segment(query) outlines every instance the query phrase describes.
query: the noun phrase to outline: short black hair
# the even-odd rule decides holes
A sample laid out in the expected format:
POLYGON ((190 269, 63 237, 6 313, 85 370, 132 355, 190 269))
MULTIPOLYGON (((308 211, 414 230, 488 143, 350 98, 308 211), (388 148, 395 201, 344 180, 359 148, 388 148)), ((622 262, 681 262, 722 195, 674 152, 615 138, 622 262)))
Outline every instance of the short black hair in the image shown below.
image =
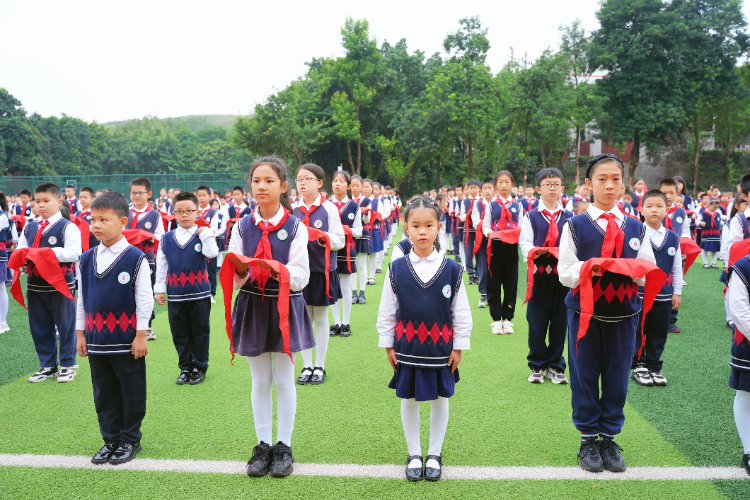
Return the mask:
POLYGON ((75 190, 76 190, 76 186, 72 185, 73 184, 69 184, 65 186, 65 189, 71 188, 75 190))
POLYGON ((32 194, 30 190, 28 189, 23 189, 19 192, 19 196, 24 195, 28 195, 26 196, 32 197, 32 194))
POLYGON ((56 184, 50 183, 42 183, 35 188, 34 193, 46 193, 50 194, 55 198, 59 199, 62 197, 62 193, 60 189, 56 184))
POLYGON ((201 185, 194 189, 196 196, 199 191, 206 191, 207 194, 210 195, 212 194, 212 190, 208 186, 202 185, 201 185))
POLYGON ((750 192, 750 173, 742 175, 737 183, 740 185, 740 189, 741 193, 747 196, 750 192))
POLYGON ((658 189, 652 189, 643 195, 641 202, 641 207, 645 206, 646 200, 652 197, 657 197, 661 198, 664 202, 667 207, 668 205, 668 201, 666 195, 658 189))
POLYGON ((452 186, 447 186, 444 188, 448 191, 455 191, 454 187, 452 186))
POLYGON ((130 188, 132 188, 132 186, 143 186, 146 190, 147 192, 151 192, 152 190, 151 182, 147 179, 144 177, 137 177, 130 182, 130 188))
MULTIPOLYGON (((562 183, 563 178, 563 174, 558 168, 551 167, 541 169, 535 176, 535 181, 537 186, 541 186, 541 181, 550 178, 559 178, 562 183)), ((531 187, 531 185, 527 185, 527 187, 531 187)))
POLYGON ((179 201, 188 201, 186 200, 192 201, 198 209, 199 203, 197 196, 193 193, 188 191, 178 193, 173 196, 173 206, 179 201))
POLYGON ((88 192, 93 197, 95 197, 95 193, 93 189, 90 187, 84 187, 80 189, 79 193, 88 192))
POLYGON ((243 194, 246 192, 242 186, 235 186, 235 187, 231 189, 232 194, 235 191, 239 191, 243 194))
POLYGON ((676 182, 673 178, 669 177, 665 177, 667 178, 662 178, 659 182, 657 188, 660 190, 662 186, 671 186, 675 187, 675 190, 677 190, 677 184, 676 182))
POLYGON ((467 187, 472 185, 481 186, 480 182, 476 179, 475 178, 471 178, 466 184, 467 187))
POLYGON ((492 178, 484 178, 481 182, 481 187, 484 187, 484 185, 489 184, 493 186, 493 189, 495 184, 492 178))
MULTIPOLYGON (((129 213, 129 203, 123 195, 115 192, 105 192, 105 193, 95 198, 90 207, 91 211, 96 210, 113 210, 118 217, 128 217, 129 213)), ((140 186, 141 184, 134 184, 140 186)))

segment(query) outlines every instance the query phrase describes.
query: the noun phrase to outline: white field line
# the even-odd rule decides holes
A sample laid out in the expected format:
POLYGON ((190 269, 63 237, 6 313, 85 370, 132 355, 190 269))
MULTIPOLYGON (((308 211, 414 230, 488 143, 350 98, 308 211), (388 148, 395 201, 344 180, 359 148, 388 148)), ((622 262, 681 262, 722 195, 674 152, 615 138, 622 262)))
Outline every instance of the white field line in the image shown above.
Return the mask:
MULTIPOLYGON (((746 480, 750 478, 741 467, 632 467, 621 473, 604 472, 599 474, 585 472, 577 467, 519 467, 513 466, 498 467, 444 466, 443 479, 493 480, 558 480, 562 479, 585 480, 730 480, 746 480)), ((137 459, 123 465, 93 465, 88 456, 41 455, 25 454, 0 454, 0 466, 21 466, 30 467, 152 471, 233 474, 245 474, 245 462, 234 461, 137 459)), ((308 476, 360 477, 398 479, 404 479, 404 466, 396 465, 317 464, 295 463, 294 474, 308 476)))

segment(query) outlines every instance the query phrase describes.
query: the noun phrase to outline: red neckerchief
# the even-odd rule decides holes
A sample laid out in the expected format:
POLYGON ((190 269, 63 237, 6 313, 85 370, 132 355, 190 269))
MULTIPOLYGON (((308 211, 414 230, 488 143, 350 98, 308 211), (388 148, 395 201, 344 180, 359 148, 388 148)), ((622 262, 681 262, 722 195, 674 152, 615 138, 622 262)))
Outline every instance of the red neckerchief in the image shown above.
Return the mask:
POLYGON ((712 213, 708 211, 705 212, 709 215, 710 215, 710 220, 711 224, 710 228, 711 230, 715 229, 715 217, 716 212, 712 213))
POLYGON ((666 217, 665 218, 665 226, 666 228, 671 230, 673 229, 670 215, 677 211, 679 207, 675 205, 669 209, 666 217))
POLYGON ((139 217, 140 214, 144 214, 148 212, 150 209, 146 208, 145 210, 141 212, 134 208, 129 209, 133 214, 133 219, 131 223, 131 229, 136 229, 139 217))
POLYGON ((602 258, 611 258, 613 250, 616 250, 616 256, 619 258, 621 254, 624 240, 624 234, 618 225, 614 214, 608 213, 603 213, 599 217, 607 219, 607 224, 604 241, 601 254, 602 258))
MULTIPOLYGON (((282 206, 283 214, 280 220, 277 224, 273 225, 268 221, 262 220, 255 225, 263 232, 257 246, 256 251, 253 257, 258 259, 273 260, 272 250, 268 236, 270 232, 275 232, 284 224, 291 213, 286 208, 282 206)), ((262 268, 258 268, 253 272, 257 280, 262 293, 270 274, 270 270, 262 268)))
POLYGON ((35 236, 35 238, 31 248, 39 248, 40 242, 44 229, 50 225, 49 221, 45 219, 45 220, 40 221, 39 226, 39 227, 35 236))
POLYGON ((85 217, 85 216, 90 214, 92 212, 89 210, 86 211, 81 213, 80 216, 81 217, 85 217))
POLYGON ((547 209, 543 209, 542 213, 550 219, 548 231, 543 246, 546 247, 554 247, 558 246, 557 242, 559 231, 556 220, 557 213, 559 213, 559 210, 554 211, 556 212, 550 213, 547 209))
POLYGON ((304 202, 298 205, 298 209, 305 215, 302 221, 305 226, 309 227, 309 217, 319 208, 323 205, 326 200, 325 196, 319 195, 320 203, 311 205, 309 209, 305 206, 304 202))
POLYGON ((496 199, 496 202, 501 206, 500 226, 499 226, 501 230, 509 229, 512 225, 512 216, 508 208, 512 201, 506 203, 499 195, 496 199))
POLYGON ((205 214, 211 209, 211 205, 209 205, 205 210, 200 208, 200 206, 199 205, 200 215, 200 219, 206 220, 205 219, 205 214))
POLYGON ((469 239, 469 228, 473 227, 473 221, 471 220, 471 216, 473 209, 476 200, 469 197, 470 205, 465 217, 465 227, 467 228, 465 232, 465 245, 468 245, 469 239))

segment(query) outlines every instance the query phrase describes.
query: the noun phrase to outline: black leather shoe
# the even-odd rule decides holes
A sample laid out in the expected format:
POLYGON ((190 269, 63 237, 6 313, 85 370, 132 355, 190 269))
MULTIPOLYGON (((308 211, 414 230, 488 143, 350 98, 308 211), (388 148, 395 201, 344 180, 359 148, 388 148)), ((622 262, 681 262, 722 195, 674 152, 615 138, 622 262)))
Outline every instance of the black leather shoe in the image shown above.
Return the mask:
POLYGON ((424 476, 424 463, 418 468, 409 468, 408 466, 411 461, 417 459, 423 462, 422 456, 414 455, 408 457, 406 463, 406 467, 405 471, 406 477, 409 481, 416 482, 421 481, 424 476))
POLYGON ((269 444, 262 442, 253 448, 253 455, 247 464, 247 475, 253 477, 261 477, 266 475, 269 473, 273 459, 273 448, 269 444))
POLYGON ((602 457, 600 451, 598 440, 596 436, 591 436, 582 441, 578 454, 579 461, 579 465, 583 470, 591 472, 602 472, 604 468, 602 457))
POLYGON ((105 443, 105 445, 92 457, 91 462, 94 464, 101 464, 108 463, 114 451, 117 449, 118 445, 117 443, 105 443))
POLYGON ((189 370, 182 370, 180 375, 176 381, 177 386, 178 385, 183 385, 189 382, 191 374, 189 370))
POLYGON ((744 467, 747 474, 750 475, 750 454, 744 454, 742 460, 743 467, 744 467))
POLYGON ((293 467, 294 459, 291 448, 280 441, 278 441, 273 450, 273 460, 270 472, 271 476, 276 477, 285 477, 289 475, 293 472, 293 467))
POLYGON ((360 294, 358 301, 358 304, 365 304, 366 302, 365 295, 364 291, 361 291, 360 294))
POLYGON ((199 369, 198 368, 194 368, 191 373, 190 375, 189 384, 192 385, 196 385, 202 383, 205 379, 205 373, 199 369))
POLYGON ((604 437, 599 441, 599 447, 605 469, 612 472, 622 472, 626 470, 626 467, 624 459, 620 453, 623 449, 618 445, 612 439, 604 437))
POLYGON ((326 372, 323 368, 319 367, 315 367, 313 374, 310 380, 309 384, 314 385, 319 385, 325 383, 326 377, 326 372), (322 372, 322 375, 317 373, 315 372, 322 372))
POLYGON ((382 273, 382 271, 381 267, 378 267, 375 271, 375 273, 382 273))
POLYGON ((116 465, 131 461, 141 450, 140 442, 135 443, 120 443, 116 450, 112 454, 108 463, 116 465))
POLYGON ((343 337, 350 337, 351 335, 351 330, 350 325, 342 325, 340 335, 343 337))
POLYGON ((341 332, 341 326, 337 324, 332 326, 331 325, 329 332, 329 336, 335 336, 340 334, 341 332))
POLYGON ((313 374, 313 368, 308 367, 304 367, 301 373, 296 382, 299 385, 304 385, 309 384, 313 374))
POLYGON ((428 455, 425 460, 424 478, 429 481, 437 481, 441 478, 442 470, 442 455, 428 455), (425 466, 431 460, 435 460, 440 464, 440 468, 434 468, 425 466))

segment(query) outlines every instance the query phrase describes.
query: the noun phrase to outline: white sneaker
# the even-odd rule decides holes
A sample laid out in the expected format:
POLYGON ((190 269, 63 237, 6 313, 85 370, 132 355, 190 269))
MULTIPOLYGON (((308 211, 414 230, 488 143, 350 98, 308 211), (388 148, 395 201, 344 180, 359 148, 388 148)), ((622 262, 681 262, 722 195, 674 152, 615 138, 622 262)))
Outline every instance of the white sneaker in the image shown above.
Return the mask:
POLYGON ((211 304, 215 304, 216 302, 215 298, 212 295, 211 300, 211 304))
POLYGON ((557 369, 549 367, 544 373, 544 377, 550 379, 553 384, 561 384, 563 385, 568 384, 568 380, 564 374, 560 372, 557 369))
POLYGON ((491 330, 492 334, 501 335, 505 333, 503 329, 503 325, 502 321, 496 321, 491 324, 491 330))
POLYGON ((77 373, 75 367, 61 367, 60 371, 59 371, 57 383, 61 383, 70 382, 74 380, 77 373))
POLYGON ((541 369, 537 369, 533 370, 528 378, 528 382, 533 383, 540 384, 544 383, 544 379, 545 377, 541 369))
POLYGON ((508 320, 507 319, 502 321, 502 323, 503 333, 507 334, 511 334, 514 333, 513 327, 512 323, 508 320))
POLYGON ((0 333, 4 333, 10 331, 10 329, 7 323, 6 322, 2 322, 1 324, 0 322, 0 333))
POLYGON ((156 340, 156 336, 152 329, 148 328, 150 329, 147 329, 147 339, 148 341, 152 340, 156 340))
POLYGON ((28 380, 29 382, 36 383, 46 381, 47 379, 57 377, 59 372, 57 367, 42 367, 39 371, 32 375, 28 380))

